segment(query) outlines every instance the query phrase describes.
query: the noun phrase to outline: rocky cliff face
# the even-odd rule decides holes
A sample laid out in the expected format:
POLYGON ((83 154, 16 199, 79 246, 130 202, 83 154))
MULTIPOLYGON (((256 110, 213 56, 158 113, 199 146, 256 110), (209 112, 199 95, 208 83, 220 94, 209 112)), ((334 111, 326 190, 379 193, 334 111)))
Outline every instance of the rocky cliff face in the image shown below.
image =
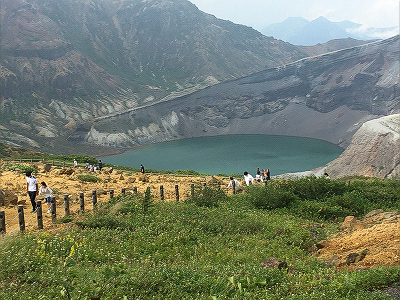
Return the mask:
POLYGON ((355 131, 366 121, 382 115, 392 114, 400 111, 398 84, 399 76, 399 36, 390 39, 305 59, 284 66, 266 70, 235 80, 219 84, 180 98, 132 109, 122 114, 117 114, 96 119, 88 133, 82 131, 72 136, 77 140, 85 140, 90 143, 128 146, 174 139, 209 135, 232 134, 268 134, 302 136, 322 139, 346 147, 355 131))
POLYGON ((333 178, 352 174, 368 176, 373 176, 383 178, 400 176, 400 114, 394 114, 366 122, 361 127, 354 135, 349 146, 345 150, 340 157, 320 169, 326 172, 333 178))

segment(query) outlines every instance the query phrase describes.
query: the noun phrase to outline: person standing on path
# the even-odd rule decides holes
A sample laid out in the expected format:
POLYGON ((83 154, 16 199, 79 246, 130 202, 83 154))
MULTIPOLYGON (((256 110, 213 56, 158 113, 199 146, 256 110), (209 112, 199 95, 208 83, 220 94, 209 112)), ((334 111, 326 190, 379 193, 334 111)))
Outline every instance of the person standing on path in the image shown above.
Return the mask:
POLYGON ((244 178, 247 186, 249 186, 250 184, 251 181, 251 184, 253 184, 254 178, 253 176, 246 171, 244 173, 244 178))
POLYGON ((52 191, 46 184, 45 182, 41 182, 41 186, 39 190, 39 194, 43 195, 45 199, 45 200, 48 205, 47 213, 50 213, 51 211, 51 197, 53 196, 52 191))
POLYGON ((271 170, 267 169, 265 174, 267 182, 268 181, 270 180, 270 171, 271 170))
POLYGON ((98 163, 98 168, 101 172, 103 165, 103 164, 101 160, 99 160, 98 163))
POLYGON ((77 160, 75 158, 73 162, 74 168, 77 168, 78 166, 77 160))
POLYGON ((263 182, 263 178, 262 178, 260 169, 258 168, 257 167, 256 176, 256 180, 259 182, 263 182))
POLYGON ((227 187, 228 188, 232 187, 233 192, 235 193, 237 188, 242 185, 240 183, 237 179, 236 179, 231 176, 230 179, 230 181, 227 187))
POLYGON ((144 167, 141 163, 140 168, 141 173, 145 174, 143 173, 145 173, 144 167))
POLYGON ((36 208, 37 209, 35 198, 36 200, 36 196, 38 193, 38 182, 36 178, 36 177, 33 176, 31 171, 27 171, 26 173, 27 189, 27 193, 29 196, 32 206, 32 213, 36 212, 36 208))

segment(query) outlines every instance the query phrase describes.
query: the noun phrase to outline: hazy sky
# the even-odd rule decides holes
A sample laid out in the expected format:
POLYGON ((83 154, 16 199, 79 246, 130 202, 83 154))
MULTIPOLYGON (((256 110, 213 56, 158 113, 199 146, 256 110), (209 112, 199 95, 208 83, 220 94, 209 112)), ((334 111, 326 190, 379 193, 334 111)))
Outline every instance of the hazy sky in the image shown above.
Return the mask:
POLYGON ((310 21, 322 16, 332 21, 340 21, 347 20, 364 25, 366 27, 376 27, 378 28, 399 26, 399 0, 282 0, 278 1, 274 0, 188 0, 193 3, 201 10, 222 19, 229 20, 235 23, 251 26, 256 29, 259 30, 270 24, 280 22, 289 17, 302 17, 310 21))

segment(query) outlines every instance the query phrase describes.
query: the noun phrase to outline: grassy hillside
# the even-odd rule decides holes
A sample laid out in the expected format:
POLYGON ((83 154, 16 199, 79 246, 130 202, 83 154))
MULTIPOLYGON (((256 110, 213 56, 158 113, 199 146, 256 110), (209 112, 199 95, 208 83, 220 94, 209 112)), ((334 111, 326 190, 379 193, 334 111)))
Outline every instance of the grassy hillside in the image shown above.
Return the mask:
POLYGON ((154 201, 149 189, 143 194, 118 196, 99 206, 96 212, 73 218, 71 229, 59 233, 37 232, 5 238, 0 245, 0 299, 6 299, 330 299, 389 299, 380 289, 400 281, 400 267, 380 267, 351 272, 346 269, 338 270, 335 266, 317 258, 310 251, 310 246, 338 231, 340 223, 347 214, 361 216, 373 209, 398 210, 400 206, 399 181, 368 178, 350 178, 338 180, 311 177, 298 180, 271 181, 267 187, 255 186, 246 189, 246 193, 228 196, 220 189, 197 187, 195 197, 185 202, 170 202, 154 201), (289 269, 265 269, 259 264, 270 256, 287 262, 289 269))

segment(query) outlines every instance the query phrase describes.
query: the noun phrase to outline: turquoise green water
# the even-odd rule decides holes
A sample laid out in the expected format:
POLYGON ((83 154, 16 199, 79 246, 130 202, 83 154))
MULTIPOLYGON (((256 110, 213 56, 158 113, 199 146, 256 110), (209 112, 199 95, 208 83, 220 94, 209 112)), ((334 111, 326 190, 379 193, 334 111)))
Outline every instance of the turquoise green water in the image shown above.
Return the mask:
POLYGON ((257 168, 264 169, 270 168, 271 176, 291 172, 307 171, 325 164, 337 158, 343 150, 333 144, 319 140, 295 137, 259 135, 228 135, 223 136, 194 138, 148 145, 129 150, 119 155, 109 156, 100 158, 105 163, 128 166, 138 168, 143 164, 145 168, 163 170, 193 170, 203 173, 215 175, 219 173, 230 174, 237 173, 242 174, 245 170, 254 176, 257 168))

